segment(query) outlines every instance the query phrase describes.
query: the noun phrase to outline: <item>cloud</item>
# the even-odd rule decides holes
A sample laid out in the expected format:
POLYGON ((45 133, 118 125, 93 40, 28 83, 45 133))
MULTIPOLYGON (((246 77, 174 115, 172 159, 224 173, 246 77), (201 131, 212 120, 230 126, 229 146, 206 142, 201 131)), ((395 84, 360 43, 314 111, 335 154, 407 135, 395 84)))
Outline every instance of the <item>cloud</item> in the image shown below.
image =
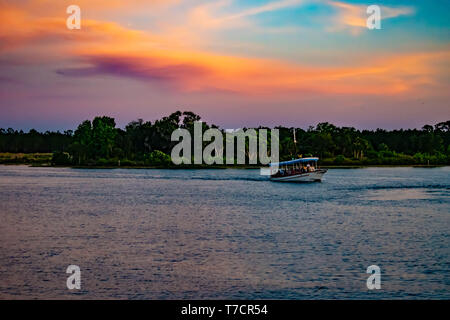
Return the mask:
MULTIPOLYGON (((117 41, 120 40, 133 42, 143 37, 143 32, 124 28, 117 24, 112 22, 104 22, 86 19, 82 19, 82 29, 75 32, 66 28, 66 19, 65 15, 53 16, 47 17, 35 16, 28 11, 6 6, 1 8, 0 13, 0 20, 9 28, 0 28, 0 52, 10 51, 24 46, 39 45, 49 47, 64 44, 70 46, 76 45, 78 43, 86 43, 99 41, 104 42, 111 40, 117 41)), ((150 40, 148 36, 146 40, 150 40)))
MULTIPOLYGON (((20 46, 29 54, 27 59, 20 57, 28 64, 33 60, 37 66, 41 63, 40 56, 36 55, 34 50, 38 48, 53 58, 52 64, 58 65, 55 73, 66 78, 92 78, 108 76, 134 79, 151 85, 160 84, 181 92, 231 92, 244 95, 279 96, 291 92, 293 96, 306 93, 322 94, 365 94, 382 95, 407 93, 423 85, 432 86, 440 86, 436 79, 442 72, 436 65, 450 62, 449 51, 422 53, 400 53, 382 57, 366 63, 361 62, 345 67, 333 67, 309 66, 300 62, 285 62, 274 59, 264 59, 215 53, 189 44, 193 40, 189 36, 177 38, 179 42, 164 32, 158 34, 126 28, 113 22, 83 19, 81 31, 72 31, 65 29, 65 17, 51 16, 34 17, 25 10, 10 6, 0 11, 0 17, 11 24, 11 28, 0 29, 0 53, 13 55, 20 46)), ((256 14, 300 4, 300 1, 284 1, 270 2, 272 3, 227 16, 233 21, 256 14)), ((351 17, 355 17, 357 7, 340 2, 331 2, 343 11, 339 21, 351 26, 360 27, 361 21, 352 22, 351 17)), ((388 16, 397 16, 406 12, 401 9, 388 11, 388 16)), ((221 1, 212 5, 216 9, 228 5, 230 1, 221 1)), ((207 18, 212 13, 207 10, 207 18)))
POLYGON ((90 77, 102 75, 107 75, 137 79, 142 81, 157 82, 168 84, 180 84, 187 81, 191 78, 204 76, 208 73, 207 69, 199 65, 184 63, 174 63, 170 64, 161 62, 151 57, 144 58, 136 56, 125 56, 115 55, 107 56, 97 55, 91 56, 83 57, 82 61, 89 66, 81 67, 63 68, 56 71, 59 75, 74 77, 90 77))
POLYGON ((248 9, 238 13, 221 18, 223 20, 230 20, 242 18, 268 12, 270 12, 286 8, 297 6, 303 3, 303 0, 282 0, 280 1, 275 1, 261 6, 248 9))
POLYGON ((227 13, 226 9, 231 7, 234 2, 230 0, 219 0, 221 1, 211 2, 193 7, 188 14, 190 18, 189 21, 192 25, 200 26, 210 28, 217 28, 256 27, 245 18, 265 13, 298 6, 305 2, 305 0, 285 0, 273 1, 266 4, 239 11, 234 13, 227 13))
MULTIPOLYGON (((355 5, 337 1, 328 1, 328 4, 337 9, 337 14, 332 20, 333 24, 328 30, 335 31, 346 29, 350 29, 353 34, 359 34, 362 30, 362 28, 367 28, 366 22, 368 17, 366 11, 367 9, 367 5, 355 5)), ((381 19, 388 19, 406 15, 411 15, 414 13, 414 9, 410 7, 396 7, 380 6, 381 12, 381 19)))
POLYGON ((435 66, 450 59, 450 52, 438 52, 411 54, 398 54, 372 61, 369 65, 356 65, 349 67, 313 67, 273 60, 216 55, 205 52, 173 52, 163 51, 132 53, 128 52, 106 51, 96 54, 91 51, 85 53, 80 61, 84 65, 76 68, 61 69, 57 72, 63 76, 90 77, 102 75, 131 78, 151 84, 161 84, 183 92, 200 92, 211 91, 232 92, 245 95, 275 96, 291 93, 340 94, 361 94, 380 95, 399 94, 414 90, 423 85, 430 86, 440 86, 435 76, 439 71, 435 66))

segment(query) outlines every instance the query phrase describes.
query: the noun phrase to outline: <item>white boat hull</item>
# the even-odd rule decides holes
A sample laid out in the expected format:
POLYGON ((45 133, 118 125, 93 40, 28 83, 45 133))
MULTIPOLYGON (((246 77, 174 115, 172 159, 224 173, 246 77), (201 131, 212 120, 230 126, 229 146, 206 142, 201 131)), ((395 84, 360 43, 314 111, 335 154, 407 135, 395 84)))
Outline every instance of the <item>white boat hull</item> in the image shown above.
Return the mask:
POLYGON ((326 169, 318 169, 317 171, 292 175, 275 177, 270 177, 270 180, 274 181, 285 182, 308 182, 321 181, 323 176, 327 171, 326 169))

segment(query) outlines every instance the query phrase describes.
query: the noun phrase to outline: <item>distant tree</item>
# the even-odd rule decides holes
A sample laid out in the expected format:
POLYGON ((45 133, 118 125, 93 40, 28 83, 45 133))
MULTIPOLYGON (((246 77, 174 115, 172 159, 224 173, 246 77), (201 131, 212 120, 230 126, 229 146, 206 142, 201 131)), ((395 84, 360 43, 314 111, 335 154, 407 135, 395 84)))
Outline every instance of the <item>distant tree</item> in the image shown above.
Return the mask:
POLYGON ((356 137, 356 138, 354 141, 352 146, 353 150, 353 157, 358 159, 362 159, 363 158, 366 151, 370 149, 369 148, 370 145, 368 141, 360 137, 356 137))
POLYGON ((165 153, 169 154, 172 148, 176 143, 171 141, 171 137, 172 133, 175 129, 179 128, 180 120, 182 113, 179 111, 173 113, 167 117, 164 117, 160 120, 158 120, 154 123, 151 138, 150 136, 148 140, 150 144, 154 150, 159 150, 165 153))
POLYGON ((435 130, 438 131, 449 132, 450 130, 450 119, 449 121, 443 122, 441 122, 435 125, 435 130))
POLYGON ((329 156, 333 154, 334 150, 334 145, 335 147, 333 140, 331 132, 321 131, 315 134, 314 134, 312 138, 312 142, 314 153, 318 154, 322 159, 325 155, 329 156))
POLYGON ((115 126, 116 124, 114 118, 104 116, 102 117, 95 117, 92 123, 92 152, 95 156, 95 158, 109 158, 112 153, 117 132, 116 133, 115 126))
POLYGON ((92 143, 92 126, 90 120, 86 120, 80 124, 74 134, 73 143, 70 148, 74 157, 78 160, 78 164, 81 164, 87 160, 90 156, 91 149, 92 143))
POLYGON ((384 143, 382 143, 378 145, 378 151, 389 151, 389 147, 384 143))
POLYGON ((191 129, 193 128, 194 122, 202 120, 200 119, 202 118, 198 115, 194 113, 189 111, 186 111, 182 113, 183 120, 182 121, 182 128, 191 129))
MULTIPOLYGON (((116 128, 115 120, 111 117, 101 116, 82 122, 75 131, 67 130, 62 133, 58 131, 39 132, 33 129, 28 131, 0 128, 0 153, 54 153, 54 164, 68 161, 65 152, 70 154, 69 159, 74 164, 133 165, 154 162, 165 162, 176 142, 171 141, 172 132, 178 128, 184 128, 190 131, 193 138, 194 123, 201 120, 200 116, 190 111, 177 111, 152 123, 140 119, 130 122, 124 129, 116 128)), ((386 130, 382 129, 361 131, 350 127, 339 127, 327 122, 322 122, 307 129, 295 128, 296 142, 293 136, 293 128, 278 126, 280 159, 290 159, 301 154, 305 157, 309 154, 319 157, 328 163, 345 164, 351 163, 394 164, 411 164, 415 163, 426 164, 450 164, 450 120, 433 125, 426 125, 421 129, 412 129, 386 130)), ((218 128, 202 121, 202 132, 211 127, 218 128)), ((248 138, 245 142, 247 161, 249 157, 248 138)), ((34 159, 33 155, 28 157, 26 159, 34 159)), ((255 128, 256 132, 264 127, 255 128)), ((273 143, 269 137, 269 146, 273 143)), ((204 147, 210 142, 203 142, 204 147)))

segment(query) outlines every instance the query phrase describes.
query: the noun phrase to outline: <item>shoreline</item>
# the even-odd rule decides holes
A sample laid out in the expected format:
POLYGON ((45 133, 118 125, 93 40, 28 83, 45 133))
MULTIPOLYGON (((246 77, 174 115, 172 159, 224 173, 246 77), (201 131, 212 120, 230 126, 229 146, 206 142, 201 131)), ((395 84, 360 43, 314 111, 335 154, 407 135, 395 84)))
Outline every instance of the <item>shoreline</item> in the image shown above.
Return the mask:
MULTIPOLYGON (((25 165, 35 167, 64 167, 86 169, 114 169, 118 168, 129 169, 168 169, 172 170, 187 169, 195 170, 200 169, 257 169, 268 166, 258 164, 214 164, 210 165, 204 164, 185 164, 177 165, 173 164, 170 158, 161 158, 138 160, 118 159, 114 158, 89 160, 81 164, 75 164, 69 154, 65 152, 64 157, 57 153, 8 153, 0 153, 0 165, 25 165)), ((355 159, 346 158, 342 162, 338 155, 334 158, 324 158, 319 161, 319 167, 329 169, 338 168, 342 169, 351 168, 390 167, 409 167, 430 168, 448 166, 450 165, 450 158, 446 157, 428 156, 424 158, 416 158, 409 156, 409 158, 402 157, 370 158, 355 159)), ((282 159, 287 159, 283 156, 282 159)))
MULTIPOLYGON (((59 165, 43 164, 21 163, 0 163, 0 166, 24 166, 36 168, 61 168, 84 169, 147 169, 170 170, 213 170, 238 169, 240 170, 259 169, 265 166, 249 166, 241 165, 243 166, 231 165, 210 165, 168 166, 97 166, 93 165, 89 166, 77 165, 78 166, 70 165, 59 165)), ((402 167, 423 168, 431 168, 446 167, 450 166, 445 164, 439 165, 428 165, 406 164, 400 164, 398 165, 331 165, 319 166, 319 168, 328 169, 352 169, 375 168, 398 168, 402 167)))

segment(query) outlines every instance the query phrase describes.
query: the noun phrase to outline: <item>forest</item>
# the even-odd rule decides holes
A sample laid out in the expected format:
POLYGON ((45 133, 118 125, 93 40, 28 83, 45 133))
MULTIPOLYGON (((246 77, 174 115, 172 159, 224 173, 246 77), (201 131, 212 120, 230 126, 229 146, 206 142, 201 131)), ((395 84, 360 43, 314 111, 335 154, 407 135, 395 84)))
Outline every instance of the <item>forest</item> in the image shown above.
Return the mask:
MULTIPOLYGON (((26 132, 11 129, 0 129, 0 164, 16 164, 23 163, 39 165, 47 164, 68 166, 121 167, 175 167, 170 158, 171 150, 178 142, 171 141, 171 133, 178 128, 184 128, 192 132, 194 122, 201 120, 200 116, 192 112, 178 111, 153 122, 140 119, 131 122, 124 128, 118 128, 114 118, 103 116, 95 117, 92 121, 88 120, 81 122, 75 131, 69 130, 62 132, 39 132, 33 129, 26 132)), ((327 122, 320 123, 307 129, 278 126, 279 132, 279 140, 280 160, 288 160, 302 156, 320 156, 320 165, 327 166, 390 165, 450 165, 450 120, 432 125, 426 124, 420 129, 378 130, 358 130, 352 127, 339 127, 327 122), (294 143, 294 129, 297 137, 294 143)), ((203 123, 203 129, 220 128, 212 124, 203 123)))

